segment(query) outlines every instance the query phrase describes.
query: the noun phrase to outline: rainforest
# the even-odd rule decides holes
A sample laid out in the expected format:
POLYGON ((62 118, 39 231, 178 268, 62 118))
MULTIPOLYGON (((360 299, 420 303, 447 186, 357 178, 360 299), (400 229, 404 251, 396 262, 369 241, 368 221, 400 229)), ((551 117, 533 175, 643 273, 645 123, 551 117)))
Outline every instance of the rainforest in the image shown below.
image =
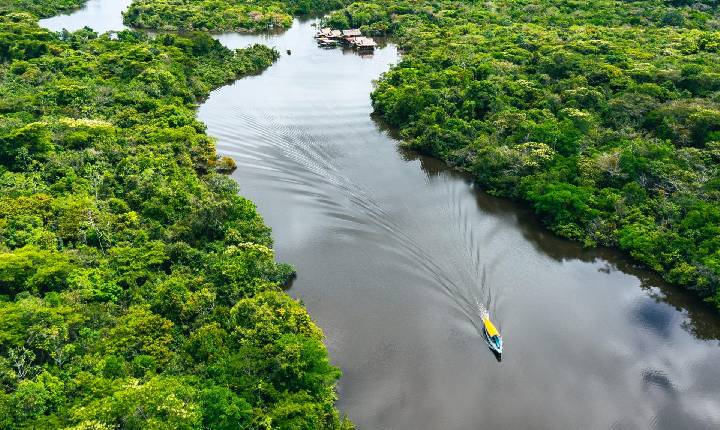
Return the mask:
POLYGON ((343 6, 342 0, 301 0, 279 1, 265 0, 251 1, 201 0, 172 0, 168 1, 148 0, 135 0, 124 14, 125 21, 134 27, 161 30, 200 30, 216 32, 225 31, 258 31, 288 28, 292 23, 294 14, 318 14, 343 6))
POLYGON ((38 19, 81 10, 88 0, 11 0, 0 2, 0 429, 334 429, 413 428, 615 427, 623 423, 661 428, 714 428, 720 421, 716 394, 720 299, 720 15, 716 0, 494 0, 490 1, 368 0, 133 0, 123 14, 126 29, 100 34, 90 28, 50 31, 38 19), (383 41, 374 58, 317 48, 311 36, 318 27, 356 28, 383 41), (477 323, 489 313, 506 337, 505 361, 487 354, 477 323), (501 406, 485 396, 490 383, 501 406), (236 35, 251 42, 229 47, 236 35))
POLYGON ((132 31, 101 35, 88 30, 55 34, 38 27, 36 17, 19 9, 0 15, 0 276, 0 428, 148 429, 155 428, 338 428, 346 426, 334 408, 334 384, 340 372, 329 364, 321 332, 301 306, 280 290, 295 272, 290 266, 275 263, 270 232, 250 201, 239 196, 237 185, 223 173, 233 169, 232 159, 218 157, 202 123, 195 118, 195 102, 216 87, 243 75, 261 72, 275 61, 278 52, 260 45, 232 52, 204 33, 150 36, 132 31))

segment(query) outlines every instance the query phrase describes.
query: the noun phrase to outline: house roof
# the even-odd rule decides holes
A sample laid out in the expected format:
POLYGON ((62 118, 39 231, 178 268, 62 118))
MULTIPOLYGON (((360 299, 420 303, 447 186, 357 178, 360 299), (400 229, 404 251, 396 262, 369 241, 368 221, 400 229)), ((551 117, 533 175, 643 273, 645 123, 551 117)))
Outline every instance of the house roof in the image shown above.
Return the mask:
POLYGON ((359 37, 355 38, 354 43, 358 46, 375 46, 377 45, 375 41, 373 39, 365 37, 359 37))
POLYGON ((347 30, 343 30, 342 32, 343 36, 361 36, 362 32, 358 29, 349 29, 347 30))

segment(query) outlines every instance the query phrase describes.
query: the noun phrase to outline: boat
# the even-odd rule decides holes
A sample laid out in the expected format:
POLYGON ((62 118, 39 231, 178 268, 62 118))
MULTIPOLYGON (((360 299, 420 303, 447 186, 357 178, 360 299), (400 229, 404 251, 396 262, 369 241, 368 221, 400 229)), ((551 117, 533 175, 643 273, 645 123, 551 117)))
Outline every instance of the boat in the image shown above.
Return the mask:
POLYGON ((503 342, 500 333, 490 319, 489 313, 485 307, 476 299, 476 302, 479 310, 479 314, 483 322, 483 331, 485 335, 487 343, 491 350, 499 356, 503 353, 503 342))
POLYGON ((482 318, 483 322, 483 326, 486 339, 491 350, 498 354, 502 354, 503 350, 503 343, 502 338, 500 334, 497 329, 491 321, 487 313, 482 318))

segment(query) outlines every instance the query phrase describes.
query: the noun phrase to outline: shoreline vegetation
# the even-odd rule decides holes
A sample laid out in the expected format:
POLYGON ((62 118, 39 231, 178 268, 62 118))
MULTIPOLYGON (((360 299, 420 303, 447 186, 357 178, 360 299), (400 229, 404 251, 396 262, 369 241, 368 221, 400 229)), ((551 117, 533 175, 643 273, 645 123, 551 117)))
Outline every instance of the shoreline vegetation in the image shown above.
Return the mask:
POLYGON ((344 4, 342 0, 292 0, 284 1, 262 0, 251 1, 215 0, 134 0, 124 15, 124 22, 130 27, 166 31, 191 31, 196 30, 214 32, 255 32, 289 28, 292 24, 294 16, 301 15, 321 14, 332 10, 341 8, 344 4))
POLYGON ((10 0, 0 3, 0 13, 19 12, 31 13, 40 18, 47 18, 65 12, 69 12, 80 8, 86 4, 87 0, 48 0, 44 1, 36 0, 10 0))
POLYGON ((278 52, 261 44, 232 52, 204 33, 146 35, 138 30, 99 35, 89 30, 55 33, 39 27, 36 18, 78 7, 80 2, 25 0, 0 11, 0 264, 0 428, 130 429, 353 428, 335 409, 335 384, 341 372, 330 364, 321 332, 301 305, 281 290, 294 271, 289 265, 275 263, 270 232, 252 203, 239 195, 236 183, 223 173, 233 169, 232 160, 217 157, 214 142, 196 118, 196 103, 213 89, 242 76, 261 72, 277 60, 278 52))

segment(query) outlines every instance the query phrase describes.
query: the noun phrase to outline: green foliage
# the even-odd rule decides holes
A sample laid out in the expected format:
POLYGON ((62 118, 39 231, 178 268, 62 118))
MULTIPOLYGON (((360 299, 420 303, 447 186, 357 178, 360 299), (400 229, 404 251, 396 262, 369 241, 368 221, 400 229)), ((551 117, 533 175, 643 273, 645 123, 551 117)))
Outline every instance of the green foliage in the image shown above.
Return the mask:
POLYGON ((194 112, 196 100, 214 88, 243 75, 260 72, 277 58, 277 52, 261 45, 231 52, 206 34, 162 34, 155 36, 124 30, 115 39, 86 30, 54 34, 39 28, 33 15, 0 12, 0 185, 0 428, 135 429, 350 428, 334 408, 337 369, 329 364, 321 333, 300 304, 279 290, 294 272, 290 266, 275 263, 270 233, 252 203, 239 195, 235 181, 217 172, 228 170, 229 161, 221 161, 194 112))
POLYGON ((124 14, 124 21, 132 27, 165 30, 193 30, 226 31, 259 31, 277 28, 288 28, 292 23, 292 15, 319 13, 342 7, 344 0, 260 0, 254 1, 236 0, 135 0, 124 14))
POLYGON ((366 31, 389 32, 397 38, 403 52, 402 60, 380 79, 372 96, 374 108, 391 124, 399 127, 408 147, 440 157, 459 168, 470 171, 491 193, 526 200, 555 233, 592 245, 618 246, 673 282, 687 286, 715 304, 720 304, 720 246, 716 214, 720 211, 720 74, 719 14, 716 3, 696 4, 647 0, 629 2, 609 0, 573 1, 520 0, 477 3, 378 0, 357 2, 327 16, 324 22, 341 27, 362 26, 366 31))
POLYGON ((203 423, 207 428, 212 428, 220 430, 233 430, 239 428, 246 428, 252 425, 253 410, 250 404, 231 390, 227 388, 218 386, 207 388, 201 393, 201 400, 204 412, 203 423))
POLYGON ((61 12, 79 8, 85 4, 87 0, 8 0, 0 3, 0 13, 11 11, 22 11, 31 13, 42 18, 51 16, 61 12))
POLYGON ((9 252, 0 253, 0 293, 13 296, 20 292, 27 291, 35 294, 63 290, 67 285, 67 278, 76 266, 70 263, 70 255, 52 250, 44 250, 29 246, 9 252))

